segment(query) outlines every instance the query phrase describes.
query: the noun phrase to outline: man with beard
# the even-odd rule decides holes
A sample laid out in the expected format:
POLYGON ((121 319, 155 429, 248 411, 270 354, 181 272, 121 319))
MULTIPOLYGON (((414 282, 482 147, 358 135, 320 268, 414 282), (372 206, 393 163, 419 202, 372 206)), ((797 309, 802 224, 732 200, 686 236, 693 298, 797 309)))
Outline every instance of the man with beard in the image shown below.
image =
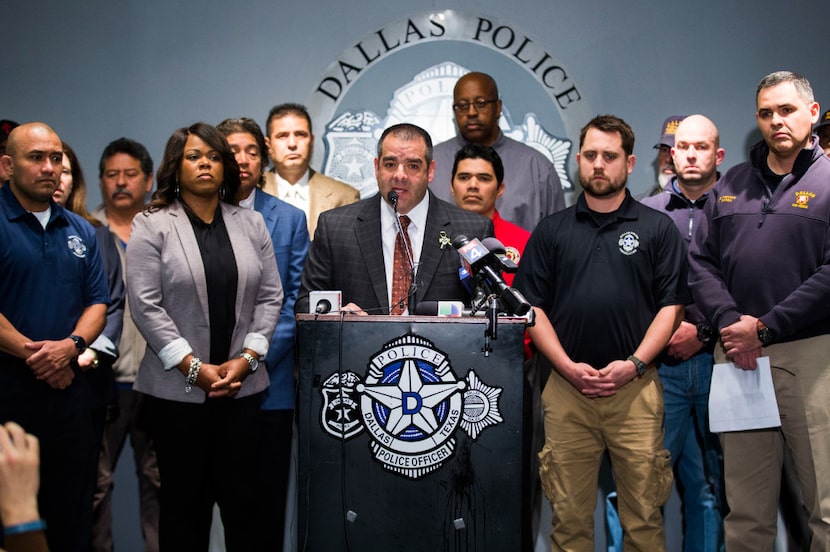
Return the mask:
POLYGON ((611 114, 594 117, 581 131, 577 161, 582 192, 575 205, 543 220, 530 237, 514 284, 535 308, 536 325, 528 329, 534 344, 553 367, 542 396, 545 418, 545 445, 539 456, 542 487, 553 509, 552 548, 558 550, 593 550, 593 523, 598 473, 604 451, 608 451, 618 490, 618 502, 626 549, 666 550, 661 508, 670 494, 672 479, 669 453, 664 447, 662 390, 654 362, 683 318, 683 305, 688 301, 686 256, 682 238, 670 218, 634 201, 625 185, 634 165, 634 135, 627 123, 611 114))
POLYGON ((685 116, 672 115, 666 118, 663 124, 661 137, 658 142, 654 147, 657 151, 657 156, 654 162, 657 180, 656 186, 647 193, 650 195, 656 195, 662 192, 675 175, 675 168, 671 151, 674 146, 676 129, 685 116))

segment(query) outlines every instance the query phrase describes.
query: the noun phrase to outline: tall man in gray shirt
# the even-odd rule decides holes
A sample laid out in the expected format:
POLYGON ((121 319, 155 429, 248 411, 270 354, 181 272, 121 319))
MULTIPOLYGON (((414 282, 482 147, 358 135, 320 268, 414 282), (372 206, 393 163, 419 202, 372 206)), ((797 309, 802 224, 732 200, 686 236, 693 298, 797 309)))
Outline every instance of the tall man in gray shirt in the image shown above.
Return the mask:
POLYGON ((542 218, 564 208, 564 197, 560 180, 552 163, 542 154, 531 147, 505 136, 497 126, 502 107, 496 82, 492 77, 484 73, 472 72, 461 77, 455 85, 453 93, 453 106, 459 135, 434 147, 435 175, 430 188, 437 197, 451 203, 455 202, 450 187, 455 154, 466 144, 471 143, 493 147, 502 159, 505 171, 505 181, 509 182, 510 190, 497 201, 496 207, 503 218, 531 231, 542 218))

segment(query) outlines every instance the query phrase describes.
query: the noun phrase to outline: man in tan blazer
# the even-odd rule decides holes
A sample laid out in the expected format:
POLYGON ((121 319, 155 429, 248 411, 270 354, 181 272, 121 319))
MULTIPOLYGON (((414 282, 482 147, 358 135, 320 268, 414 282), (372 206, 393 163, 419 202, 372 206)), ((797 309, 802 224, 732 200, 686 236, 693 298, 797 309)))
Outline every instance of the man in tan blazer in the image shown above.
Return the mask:
POLYGON ((285 103, 272 108, 267 119, 266 132, 266 145, 274 167, 266 173, 262 190, 302 210, 306 213, 309 235, 313 240, 319 214, 335 207, 357 202, 360 198, 359 192, 349 185, 316 172, 309 168, 314 140, 310 115, 304 105, 292 103, 285 103))

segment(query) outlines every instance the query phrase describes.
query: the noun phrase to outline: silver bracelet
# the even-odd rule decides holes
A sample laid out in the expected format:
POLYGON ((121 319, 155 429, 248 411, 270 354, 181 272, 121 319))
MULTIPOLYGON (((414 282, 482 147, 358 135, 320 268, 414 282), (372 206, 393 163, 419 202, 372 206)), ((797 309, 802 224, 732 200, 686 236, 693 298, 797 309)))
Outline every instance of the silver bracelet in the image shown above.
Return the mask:
POLYGON ((186 381, 185 392, 190 394, 192 387, 195 383, 202 365, 202 361, 197 357, 193 356, 190 362, 189 367, 188 373, 186 377, 186 381))

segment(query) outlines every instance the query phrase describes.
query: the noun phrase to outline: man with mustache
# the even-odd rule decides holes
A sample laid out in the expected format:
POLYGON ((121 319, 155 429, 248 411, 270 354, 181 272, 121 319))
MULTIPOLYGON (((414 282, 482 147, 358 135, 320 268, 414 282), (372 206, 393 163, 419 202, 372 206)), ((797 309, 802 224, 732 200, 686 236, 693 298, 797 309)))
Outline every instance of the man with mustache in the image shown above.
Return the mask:
MULTIPOLYGON (((145 342, 132 321, 128 302, 125 307, 124 322, 119 349, 120 355, 113 366, 117 384, 118 402, 108 416, 99 462, 97 487, 94 504, 93 535, 93 549, 97 552, 110 552, 113 548, 111 503, 112 504, 113 476, 118 459, 129 435, 138 475, 141 523, 146 552, 158 551, 158 538, 159 492, 160 482, 155 450, 145 428, 141 425, 142 394, 133 391, 132 386, 145 350, 145 342)), ((99 165, 99 180, 103 203, 91 213, 109 228, 116 237, 123 270, 125 266, 125 253, 130 234, 133 217, 143 209, 153 184, 153 162, 147 150, 142 144, 127 138, 120 138, 107 145, 102 154, 99 165)))
POLYGON ((85 219, 66 210, 52 199, 62 171, 63 147, 59 136, 45 123, 26 123, 15 128, 9 135, 6 153, 0 158, 10 182, 0 189, 0 295, 0 423, 15 421, 40 439, 42 456, 39 506, 46 523, 49 550, 84 552, 89 549, 96 460, 89 379, 80 376, 77 358, 98 336, 104 327, 110 295, 94 230, 85 219))
POLYGON ((452 195, 446 185, 451 179, 451 169, 456 152, 465 145, 470 143, 493 147, 502 159, 507 180, 511 183, 511 191, 500 198, 497 203, 500 211, 504 217, 530 232, 542 218, 564 208, 564 197, 559 178, 553 165, 545 156, 531 147, 505 136, 499 128, 502 106, 497 85, 493 77, 484 73, 472 72, 460 77, 453 90, 453 107, 459 135, 436 146, 433 151, 436 165, 433 191, 439 198, 453 203, 452 195))

